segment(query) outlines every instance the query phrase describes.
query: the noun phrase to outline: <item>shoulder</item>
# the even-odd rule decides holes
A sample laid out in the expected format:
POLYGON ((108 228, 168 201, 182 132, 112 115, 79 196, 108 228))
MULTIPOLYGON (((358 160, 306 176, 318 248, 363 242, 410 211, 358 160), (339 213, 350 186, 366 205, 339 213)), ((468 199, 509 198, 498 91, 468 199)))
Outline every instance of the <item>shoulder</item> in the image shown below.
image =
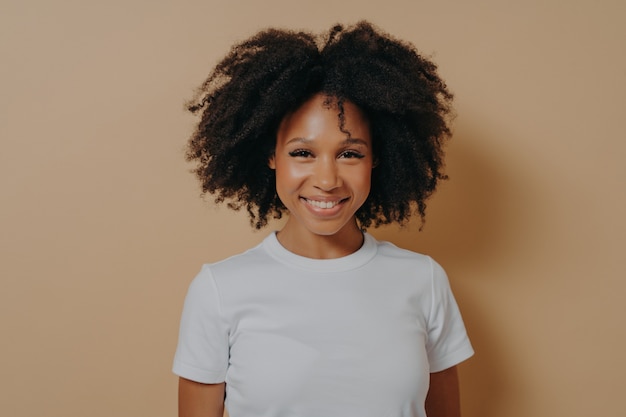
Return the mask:
POLYGON ((274 263, 273 258, 270 256, 265 248, 265 240, 253 247, 243 252, 213 263, 207 263, 202 266, 197 278, 205 280, 213 280, 217 282, 227 279, 255 275, 269 266, 274 263))
POLYGON ((378 246, 377 255, 377 261, 390 272, 403 272, 410 276, 419 278, 424 284, 435 285, 446 285, 448 280, 447 275, 443 267, 435 260, 431 256, 399 247, 392 243, 387 241, 376 241, 378 246))
POLYGON ((440 267, 430 256, 399 247, 388 241, 382 241, 376 240, 377 248, 377 255, 378 259, 383 261, 408 264, 417 267, 429 269, 434 268, 435 265, 440 268, 440 267))

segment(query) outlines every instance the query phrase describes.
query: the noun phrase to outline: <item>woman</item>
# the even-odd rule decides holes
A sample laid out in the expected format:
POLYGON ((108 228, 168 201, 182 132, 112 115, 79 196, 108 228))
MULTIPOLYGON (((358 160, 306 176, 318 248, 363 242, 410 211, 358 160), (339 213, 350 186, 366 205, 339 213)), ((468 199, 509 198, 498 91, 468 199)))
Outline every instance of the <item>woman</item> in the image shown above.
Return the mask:
POLYGON ((384 34, 365 21, 347 29, 336 25, 323 37, 289 31, 267 30, 234 47, 205 81, 189 110, 201 113, 201 121, 189 144, 188 159, 194 161, 204 190, 235 209, 246 208, 256 229, 265 226, 269 217, 288 215, 285 226, 245 253, 203 267, 190 286, 183 313, 173 372, 179 375, 179 417, 222 416, 225 404, 231 416, 370 416, 375 417, 458 416, 460 412, 456 365, 474 354, 443 269, 429 257, 376 241, 364 228, 393 222, 404 223, 415 212, 424 219, 426 198, 434 191, 442 175, 442 143, 449 135, 450 93, 436 72, 436 65, 420 56, 412 46, 384 34))

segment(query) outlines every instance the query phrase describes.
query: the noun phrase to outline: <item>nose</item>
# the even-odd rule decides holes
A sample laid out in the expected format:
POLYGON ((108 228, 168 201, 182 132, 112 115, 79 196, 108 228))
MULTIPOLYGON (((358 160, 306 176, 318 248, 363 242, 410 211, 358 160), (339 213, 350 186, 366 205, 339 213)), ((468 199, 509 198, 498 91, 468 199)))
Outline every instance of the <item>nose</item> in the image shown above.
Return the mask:
POLYGON ((323 191, 330 191, 341 186, 341 179, 335 158, 322 158, 316 161, 314 172, 314 183, 315 187, 323 191))

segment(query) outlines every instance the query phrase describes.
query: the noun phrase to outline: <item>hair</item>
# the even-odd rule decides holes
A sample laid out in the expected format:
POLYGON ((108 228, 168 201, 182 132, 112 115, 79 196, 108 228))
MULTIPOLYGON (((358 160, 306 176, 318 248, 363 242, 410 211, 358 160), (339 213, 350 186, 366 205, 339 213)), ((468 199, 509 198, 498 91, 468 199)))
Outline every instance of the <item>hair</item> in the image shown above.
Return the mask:
POLYGON ((283 117, 296 109, 313 95, 321 93, 338 102, 338 125, 344 131, 343 101, 347 100, 358 106, 369 121, 377 166, 373 169, 370 195, 355 214, 362 228, 396 222, 403 225, 415 212, 425 221, 426 200, 434 192, 439 181, 448 178, 443 173, 443 144, 451 134, 449 123, 452 117, 452 96, 443 80, 438 76, 436 64, 419 54, 413 45, 394 38, 364 21, 349 27, 335 25, 327 33, 317 36, 310 33, 273 29, 263 30, 245 41, 235 45, 216 66, 188 105, 190 111, 202 115, 199 123, 188 143, 186 158, 196 164, 194 171, 201 182, 203 194, 213 194, 217 203, 227 202, 228 207, 237 210, 245 207, 250 217, 251 224, 258 229, 266 225, 269 217, 280 218, 286 209, 276 194, 275 172, 268 167, 268 161, 274 151, 277 130, 283 117))

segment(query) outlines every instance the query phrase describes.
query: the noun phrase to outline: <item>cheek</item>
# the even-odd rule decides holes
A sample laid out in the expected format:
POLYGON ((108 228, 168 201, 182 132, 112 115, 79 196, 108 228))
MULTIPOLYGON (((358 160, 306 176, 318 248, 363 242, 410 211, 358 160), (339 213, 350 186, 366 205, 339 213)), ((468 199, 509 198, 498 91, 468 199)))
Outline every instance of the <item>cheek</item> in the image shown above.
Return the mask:
POLYGON ((296 188, 308 175, 306 168, 301 164, 290 163, 287 161, 278 161, 276 165, 276 184, 277 188, 286 189, 296 188))
POLYGON ((370 191, 371 187, 371 169, 364 169, 354 172, 350 177, 350 182, 352 185, 353 191, 358 194, 363 196, 363 198, 366 198, 370 191))

